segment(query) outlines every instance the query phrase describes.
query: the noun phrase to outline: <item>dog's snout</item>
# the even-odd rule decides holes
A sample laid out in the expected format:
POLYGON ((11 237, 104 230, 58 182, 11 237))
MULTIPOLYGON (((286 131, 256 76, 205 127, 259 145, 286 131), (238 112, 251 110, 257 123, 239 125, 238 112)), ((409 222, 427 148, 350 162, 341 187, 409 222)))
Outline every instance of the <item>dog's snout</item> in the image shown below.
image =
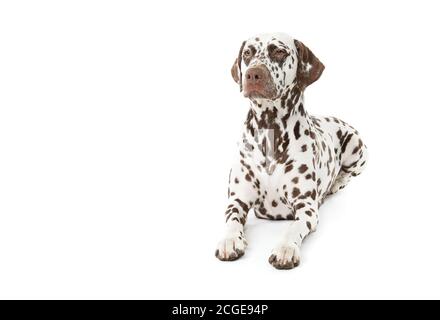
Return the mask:
POLYGON ((255 98, 260 97, 270 99, 276 96, 276 91, 274 83, 269 70, 264 64, 260 64, 262 65, 253 66, 247 69, 244 75, 244 97, 253 97, 255 98))
POLYGON ((260 66, 255 66, 257 67, 252 67, 247 70, 246 73, 245 77, 248 82, 255 84, 261 82, 267 81, 269 76, 269 72, 266 67, 260 66))

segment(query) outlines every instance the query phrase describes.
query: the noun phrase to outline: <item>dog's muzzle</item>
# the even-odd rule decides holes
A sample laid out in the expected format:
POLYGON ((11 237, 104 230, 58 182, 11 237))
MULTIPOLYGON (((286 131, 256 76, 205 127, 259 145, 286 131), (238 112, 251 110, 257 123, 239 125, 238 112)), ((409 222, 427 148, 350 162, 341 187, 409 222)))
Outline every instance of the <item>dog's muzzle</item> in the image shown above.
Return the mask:
POLYGON ((274 82, 271 75, 269 69, 264 65, 259 65, 248 68, 244 76, 243 83, 244 81, 243 90, 244 97, 255 98, 275 99, 277 94, 274 82))

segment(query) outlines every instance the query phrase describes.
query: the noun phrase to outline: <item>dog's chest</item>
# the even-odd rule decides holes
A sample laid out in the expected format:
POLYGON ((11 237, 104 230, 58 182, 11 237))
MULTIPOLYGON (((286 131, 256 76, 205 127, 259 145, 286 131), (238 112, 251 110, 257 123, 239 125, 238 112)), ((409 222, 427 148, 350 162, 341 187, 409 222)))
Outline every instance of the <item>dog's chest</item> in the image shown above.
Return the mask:
POLYGON ((264 128, 253 131, 254 135, 248 133, 243 136, 243 142, 240 149, 244 158, 243 163, 251 166, 251 170, 255 173, 256 181, 258 181, 258 195, 261 203, 266 207, 270 207, 279 214, 292 212, 286 207, 285 209, 281 199, 285 198, 292 184, 292 174, 286 174, 290 171, 295 170, 299 163, 308 163, 312 167, 312 154, 301 152, 301 144, 306 143, 296 141, 293 132, 293 125, 288 125, 284 128, 272 128, 266 129, 264 128))
MULTIPOLYGON (((316 188, 318 193, 321 194, 320 189, 330 184, 331 176, 326 172, 332 169, 333 164, 329 163, 330 153, 322 148, 323 141, 328 144, 325 140, 326 135, 317 131, 306 121, 299 123, 295 120, 290 122, 284 127, 254 130, 253 135, 249 131, 243 135, 243 142, 240 149, 246 164, 250 166, 258 182, 258 190, 259 206, 276 218, 278 216, 287 217, 292 211, 287 201, 296 186, 301 190, 316 188), (308 168, 308 172, 301 172, 304 167, 308 168)), ((330 155, 334 158, 333 149, 330 155)))

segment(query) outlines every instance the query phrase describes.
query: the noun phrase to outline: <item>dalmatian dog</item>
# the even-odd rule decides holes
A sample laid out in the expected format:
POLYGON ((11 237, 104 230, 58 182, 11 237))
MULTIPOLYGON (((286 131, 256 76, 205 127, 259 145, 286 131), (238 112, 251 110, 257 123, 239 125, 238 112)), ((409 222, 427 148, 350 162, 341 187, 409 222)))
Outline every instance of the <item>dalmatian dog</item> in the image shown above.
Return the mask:
POLYGON ((230 172, 228 195, 228 204, 225 215, 226 221, 226 230, 223 240, 219 242, 215 254, 217 258, 223 261, 231 261, 240 258, 244 253, 247 244, 244 229, 248 213, 252 208, 258 218, 273 220, 292 220, 280 242, 274 249, 268 262, 278 269, 292 269, 300 264, 300 249, 302 242, 318 225, 318 208, 328 196, 345 187, 351 178, 360 174, 366 163, 367 156, 366 147, 356 130, 345 122, 334 117, 317 117, 309 115, 304 106, 304 92, 306 87, 318 80, 325 67, 306 45, 284 34, 263 34, 251 38, 243 42, 231 71, 233 79, 237 82, 243 94, 250 102, 250 108, 243 129, 236 160, 230 172))

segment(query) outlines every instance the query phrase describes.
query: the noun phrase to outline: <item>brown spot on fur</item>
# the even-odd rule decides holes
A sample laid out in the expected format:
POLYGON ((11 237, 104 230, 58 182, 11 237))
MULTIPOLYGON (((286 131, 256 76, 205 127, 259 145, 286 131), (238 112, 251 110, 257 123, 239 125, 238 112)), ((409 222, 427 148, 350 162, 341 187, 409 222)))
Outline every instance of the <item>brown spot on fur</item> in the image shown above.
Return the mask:
POLYGON ((248 213, 249 209, 248 205, 247 205, 242 201, 239 199, 235 199, 235 200, 242 208, 246 213, 247 211, 248 213))
POLYGON ((295 187, 294 189, 293 187, 292 196, 293 197, 295 198, 298 197, 300 193, 300 189, 299 189, 295 187))
POLYGON ((293 168, 293 160, 290 160, 286 163, 285 172, 286 173, 292 170, 293 168))
POLYGON ((348 144, 351 139, 353 135, 354 134, 349 134, 344 141, 342 146, 341 153, 344 153, 348 144))
POLYGON ((308 166, 306 164, 302 164, 298 169, 299 173, 301 173, 301 174, 306 172, 308 170, 308 166))
POLYGON ((359 139, 358 145, 354 148, 352 154, 355 154, 360 150, 363 145, 363 143, 361 139, 359 139))
POLYGON ((300 124, 299 120, 298 120, 295 125, 294 128, 294 134, 297 141, 300 137, 301 136, 300 131, 300 124))

